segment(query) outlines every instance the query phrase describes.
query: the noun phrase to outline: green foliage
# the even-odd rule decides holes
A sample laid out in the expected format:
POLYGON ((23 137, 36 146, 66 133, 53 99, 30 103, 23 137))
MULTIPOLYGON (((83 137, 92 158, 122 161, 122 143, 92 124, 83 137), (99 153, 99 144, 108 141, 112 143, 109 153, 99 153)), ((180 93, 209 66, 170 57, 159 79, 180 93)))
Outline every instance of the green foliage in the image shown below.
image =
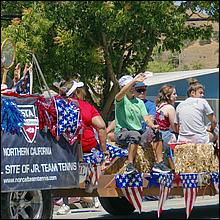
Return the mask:
POLYGON ((197 62, 195 62, 192 66, 193 71, 194 70, 198 69, 202 69, 203 67, 203 65, 201 63, 197 62))
POLYGON ((171 64, 165 63, 161 61, 152 61, 150 62, 149 62, 148 66, 148 70, 152 72, 160 73, 161 72, 170 72, 175 71, 175 67, 171 64))
POLYGON ((57 79, 63 78, 67 80, 74 78, 78 78, 87 84, 88 98, 92 103, 94 96, 98 101, 97 106, 102 112, 106 119, 110 109, 116 93, 119 89, 117 79, 119 79, 123 73, 135 74, 141 71, 151 68, 156 71, 170 71, 173 67, 169 64, 163 64, 159 62, 151 62, 154 48, 157 48, 158 52, 168 50, 172 52, 180 52, 186 40, 209 39, 212 33, 212 29, 209 25, 201 28, 187 26, 186 22, 189 17, 186 12, 190 7, 197 7, 198 5, 214 18, 218 12, 218 5, 216 2, 204 4, 198 0, 197 6, 192 2, 178 7, 171 1, 30 1, 26 2, 22 1, 2 1, 2 12, 7 13, 12 13, 14 6, 16 13, 22 13, 22 17, 20 22, 15 20, 5 27, 5 24, 1 26, 3 40, 7 37, 11 38, 16 42, 17 50, 16 62, 23 64, 31 60, 31 53, 35 54, 37 58, 49 86, 57 79), (95 91, 93 82, 99 81, 99 89, 95 91))

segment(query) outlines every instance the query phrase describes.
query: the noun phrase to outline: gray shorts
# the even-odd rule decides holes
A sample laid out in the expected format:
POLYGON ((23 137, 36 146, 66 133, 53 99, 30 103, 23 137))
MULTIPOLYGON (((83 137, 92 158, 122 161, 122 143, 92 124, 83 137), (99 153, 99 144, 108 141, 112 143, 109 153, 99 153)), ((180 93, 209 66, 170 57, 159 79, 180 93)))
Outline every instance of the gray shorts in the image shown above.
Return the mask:
POLYGON ((120 129, 122 130, 116 134, 115 135, 115 139, 117 144, 127 147, 130 144, 138 144, 144 147, 149 146, 149 143, 151 143, 155 137, 155 135, 152 129, 148 127, 147 127, 144 133, 137 131, 129 131, 128 129, 124 128, 120 129))

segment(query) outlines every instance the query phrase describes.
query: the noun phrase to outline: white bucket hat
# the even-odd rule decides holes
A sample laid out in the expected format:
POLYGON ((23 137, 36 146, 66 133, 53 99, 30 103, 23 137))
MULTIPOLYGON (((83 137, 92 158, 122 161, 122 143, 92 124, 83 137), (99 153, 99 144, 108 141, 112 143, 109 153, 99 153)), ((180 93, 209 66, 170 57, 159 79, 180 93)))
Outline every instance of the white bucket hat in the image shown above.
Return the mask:
POLYGON ((122 87, 129 83, 130 82, 134 79, 132 76, 128 75, 126 75, 122 76, 119 80, 119 84, 121 88, 122 87))
POLYGON ((72 86, 66 94, 68 96, 70 96, 76 89, 84 86, 84 84, 85 83, 81 82, 72 81, 73 85, 72 86))

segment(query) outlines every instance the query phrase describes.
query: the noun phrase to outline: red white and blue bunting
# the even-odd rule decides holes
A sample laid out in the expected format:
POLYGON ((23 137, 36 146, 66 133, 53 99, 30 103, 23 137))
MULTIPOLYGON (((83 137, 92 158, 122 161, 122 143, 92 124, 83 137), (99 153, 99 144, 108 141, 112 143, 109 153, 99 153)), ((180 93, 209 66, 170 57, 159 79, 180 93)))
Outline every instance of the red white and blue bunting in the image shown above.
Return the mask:
POLYGON ((162 212, 164 204, 165 204, 165 202, 168 198, 172 185, 173 180, 174 178, 174 174, 170 173, 172 174, 166 173, 162 173, 159 175, 160 191, 158 207, 158 218, 159 218, 162 212))
POLYGON ((185 201, 186 210, 187 220, 192 210, 196 200, 198 189, 198 174, 192 173, 184 173, 180 174, 180 177, 183 188, 185 201))
POLYGON ((116 186, 121 189, 123 193, 131 205, 140 213, 141 213, 142 204, 143 186, 143 174, 141 173, 136 173, 134 174, 118 174, 115 176, 116 186))
MULTIPOLYGON (((174 184, 175 186, 179 186, 183 187, 183 191, 185 200, 186 210, 186 216, 188 219, 195 203, 197 195, 198 189, 200 187, 210 183, 209 180, 215 185, 216 191, 218 194, 219 184, 219 172, 210 172, 195 174, 197 173, 182 173, 178 174, 174 173, 162 173, 152 172, 144 177, 143 177, 143 173, 136 174, 147 180, 148 180, 147 188, 156 187, 160 188, 160 192, 159 196, 157 216, 158 218, 161 216, 165 202, 169 198, 169 194, 174 184)), ((128 183, 132 185, 137 184, 138 187, 137 178, 130 179, 124 174, 116 174, 115 177, 115 181, 118 188, 124 188, 128 187, 128 183)), ((132 193, 129 197, 133 196, 133 191, 123 191, 127 199, 129 198, 128 193, 132 193)), ((143 181, 141 178, 140 183, 142 187, 143 185, 143 181)), ((139 208, 135 207, 139 212, 141 212, 139 208)), ((129 199, 127 200, 132 203, 129 199)), ((143 191, 143 186, 141 190, 143 191)))

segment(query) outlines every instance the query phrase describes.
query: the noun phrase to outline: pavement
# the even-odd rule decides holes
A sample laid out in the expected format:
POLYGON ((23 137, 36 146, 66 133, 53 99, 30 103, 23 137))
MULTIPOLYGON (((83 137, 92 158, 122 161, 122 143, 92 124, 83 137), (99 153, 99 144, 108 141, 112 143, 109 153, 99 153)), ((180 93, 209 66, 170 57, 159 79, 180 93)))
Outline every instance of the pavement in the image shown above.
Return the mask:
MULTIPOLYGON (((57 206, 54 207, 54 212, 53 219, 157 219, 157 213, 158 201, 143 201, 142 204, 142 212, 140 215, 136 210, 132 215, 126 216, 113 216, 106 212, 101 205, 97 208, 93 207, 91 208, 82 208, 79 203, 75 203, 76 208, 71 208, 70 212, 65 215, 57 215, 56 212, 59 207, 57 206)), ((194 207, 190 216, 191 219, 219 219, 219 194, 214 196, 203 196, 197 197, 194 207)), ((186 219, 185 210, 185 202, 183 197, 178 197, 176 198, 168 199, 165 204, 163 210, 161 217, 163 219, 186 219)))

